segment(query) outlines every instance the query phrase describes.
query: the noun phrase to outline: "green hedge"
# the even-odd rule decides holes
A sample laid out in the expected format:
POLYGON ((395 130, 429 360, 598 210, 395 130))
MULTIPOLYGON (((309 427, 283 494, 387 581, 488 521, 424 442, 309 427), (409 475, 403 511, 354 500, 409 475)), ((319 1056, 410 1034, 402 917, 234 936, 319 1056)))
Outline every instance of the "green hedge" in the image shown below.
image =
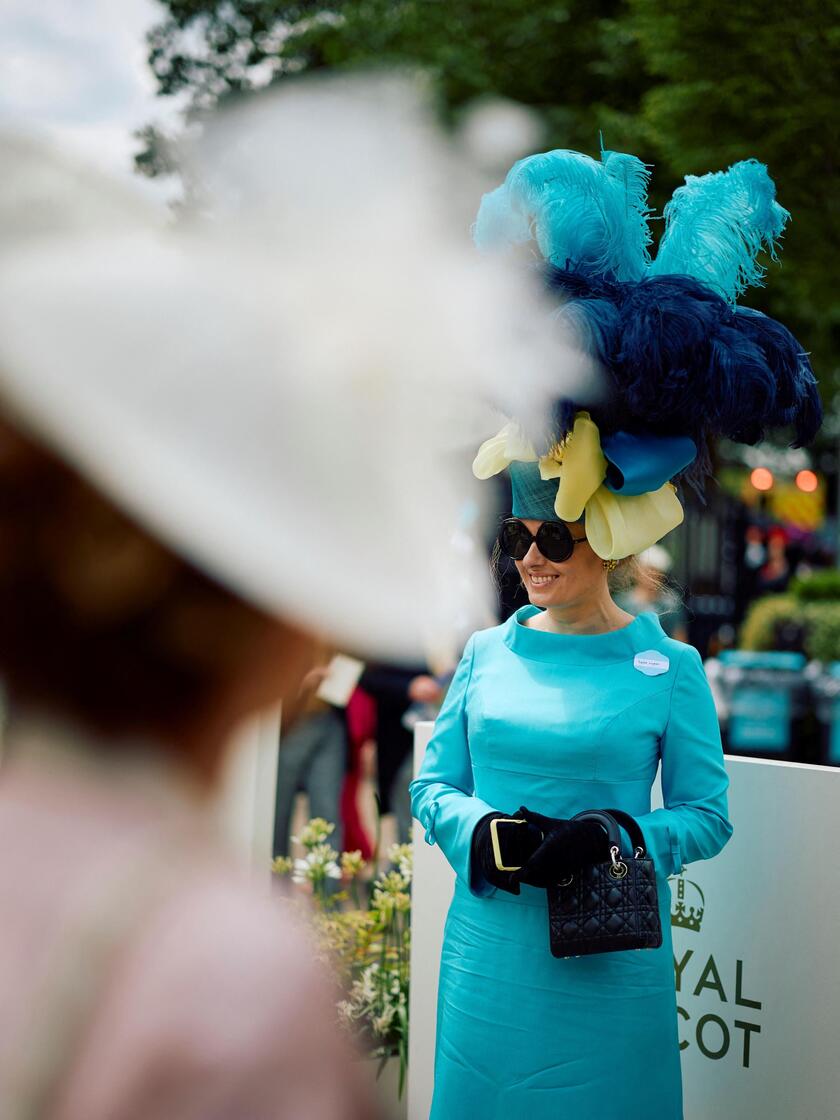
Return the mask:
POLYGON ((809 657, 823 662, 840 661, 840 602, 822 602, 809 604, 805 607, 808 627, 806 635, 805 650, 809 657))
POLYGON ((836 601, 840 604, 840 569, 828 569, 819 571, 805 577, 793 580, 790 585, 788 594, 803 602, 818 601, 836 601))
POLYGON ((794 582, 788 594, 767 596, 757 600, 752 604, 742 625, 739 637, 740 649, 766 651, 778 648, 777 637, 779 628, 784 625, 801 626, 803 631, 803 650, 809 658, 826 662, 840 659, 840 594, 835 598, 826 593, 832 578, 840 589, 839 573, 831 572, 794 582), (800 593, 803 587, 807 587, 806 594, 800 593))
POLYGON ((780 623, 802 621, 802 605, 792 595, 769 595, 756 600, 752 603, 742 624, 739 639, 740 649, 756 651, 770 651, 777 647, 775 637, 777 627, 780 623))

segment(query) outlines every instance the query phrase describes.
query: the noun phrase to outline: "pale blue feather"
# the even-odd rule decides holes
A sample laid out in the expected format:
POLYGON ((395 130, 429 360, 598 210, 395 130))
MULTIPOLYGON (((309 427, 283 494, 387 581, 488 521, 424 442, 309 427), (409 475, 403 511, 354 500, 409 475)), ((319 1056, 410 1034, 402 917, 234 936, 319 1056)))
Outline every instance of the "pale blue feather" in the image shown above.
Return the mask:
POLYGON ((570 268, 610 275, 619 280, 641 279, 649 263, 648 245, 651 239, 648 223, 647 190, 649 171, 639 158, 621 153, 602 151, 600 162, 579 152, 560 149, 524 158, 513 165, 503 185, 483 197, 473 232, 477 246, 484 248, 514 244, 534 238, 544 258, 558 268, 570 268))
POLYGON ((656 257, 648 269, 650 276, 683 274, 699 280, 717 291, 731 303, 749 286, 762 284, 765 269, 756 259, 763 248, 775 259, 776 244, 790 215, 775 199, 775 186, 764 164, 750 158, 735 164, 726 171, 686 177, 685 185, 677 189, 664 211, 666 226, 656 257))
POLYGON ((494 190, 483 195, 477 217, 472 230, 475 243, 479 249, 485 249, 522 243, 531 239, 531 224, 528 215, 516 206, 511 199, 507 184, 503 184, 494 190))

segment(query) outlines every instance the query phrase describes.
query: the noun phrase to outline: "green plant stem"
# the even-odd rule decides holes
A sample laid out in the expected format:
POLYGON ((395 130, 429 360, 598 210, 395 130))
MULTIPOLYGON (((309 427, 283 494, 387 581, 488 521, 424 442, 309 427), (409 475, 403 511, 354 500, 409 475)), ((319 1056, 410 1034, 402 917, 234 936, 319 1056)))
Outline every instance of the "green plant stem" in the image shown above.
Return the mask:
POLYGON ((380 796, 377 791, 374 796, 376 807, 376 827, 374 848, 372 858, 374 873, 378 868, 379 856, 381 840, 381 831, 382 817, 380 796))

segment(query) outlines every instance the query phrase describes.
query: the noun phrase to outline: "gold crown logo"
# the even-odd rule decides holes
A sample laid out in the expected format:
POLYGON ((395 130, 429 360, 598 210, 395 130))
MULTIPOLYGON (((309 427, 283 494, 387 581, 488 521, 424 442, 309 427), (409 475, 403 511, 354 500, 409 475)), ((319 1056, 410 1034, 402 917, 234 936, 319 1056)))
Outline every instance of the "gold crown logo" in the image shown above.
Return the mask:
POLYGON ((677 927, 699 932, 705 910, 705 898, 699 885, 680 876, 676 876, 676 892, 671 912, 671 927, 677 927), (687 892, 686 887, 692 888, 687 892))

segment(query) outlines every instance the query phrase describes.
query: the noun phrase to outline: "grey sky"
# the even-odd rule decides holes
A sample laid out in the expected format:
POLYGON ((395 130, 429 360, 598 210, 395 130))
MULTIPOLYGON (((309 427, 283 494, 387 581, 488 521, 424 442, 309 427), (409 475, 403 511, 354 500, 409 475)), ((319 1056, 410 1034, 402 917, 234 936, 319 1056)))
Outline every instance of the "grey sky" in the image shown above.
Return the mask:
MULTIPOLYGON (((161 17, 162 9, 152 0, 21 0, 2 0, 0 7, 0 34, 3 44, 3 64, 0 68, 0 124, 51 137, 66 149, 118 177, 143 182, 132 174, 133 130, 150 121, 172 122, 177 114, 177 103, 155 97, 155 83, 146 63, 145 31, 161 17)), ((165 196, 166 187, 153 185, 147 189, 165 196)))

